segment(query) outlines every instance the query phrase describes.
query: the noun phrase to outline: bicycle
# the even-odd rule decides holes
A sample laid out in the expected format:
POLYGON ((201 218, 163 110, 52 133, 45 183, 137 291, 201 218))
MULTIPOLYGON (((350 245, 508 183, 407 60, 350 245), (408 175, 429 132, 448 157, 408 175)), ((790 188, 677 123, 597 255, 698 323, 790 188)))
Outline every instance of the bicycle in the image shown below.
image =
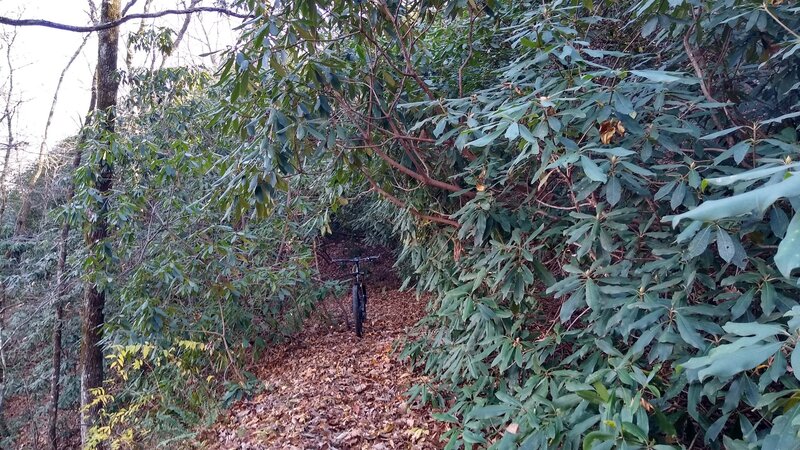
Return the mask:
POLYGON ((363 333, 363 323, 366 319, 366 312, 367 294, 365 285, 362 276, 367 272, 361 272, 360 263, 377 260, 379 256, 369 256, 367 257, 360 257, 344 259, 333 259, 332 261, 342 264, 349 263, 353 263, 351 274, 353 276, 352 295, 352 304, 355 326, 355 332, 358 337, 362 337, 363 333))

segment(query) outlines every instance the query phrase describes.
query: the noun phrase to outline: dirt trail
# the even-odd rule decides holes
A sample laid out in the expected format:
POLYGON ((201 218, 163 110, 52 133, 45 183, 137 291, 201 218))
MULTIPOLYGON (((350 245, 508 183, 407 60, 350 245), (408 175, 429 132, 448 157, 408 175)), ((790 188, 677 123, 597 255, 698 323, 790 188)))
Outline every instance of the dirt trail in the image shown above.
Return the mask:
MULTIPOLYGON (((444 431, 441 424, 432 420, 429 410, 410 407, 404 400, 404 393, 413 383, 421 381, 421 377, 411 372, 408 364, 400 361, 393 347, 399 337, 422 316, 425 304, 412 294, 399 292, 385 286, 372 289, 368 304, 368 315, 364 337, 360 339, 344 326, 332 326, 314 321, 291 344, 280 347, 266 358, 257 374, 265 384, 264 392, 233 406, 217 424, 201 436, 199 447, 217 449, 422 449, 440 448, 439 436, 444 431)), ((339 316, 341 311, 334 302, 326 302, 329 314, 339 316)), ((349 301, 342 300, 342 306, 349 306, 349 301)))

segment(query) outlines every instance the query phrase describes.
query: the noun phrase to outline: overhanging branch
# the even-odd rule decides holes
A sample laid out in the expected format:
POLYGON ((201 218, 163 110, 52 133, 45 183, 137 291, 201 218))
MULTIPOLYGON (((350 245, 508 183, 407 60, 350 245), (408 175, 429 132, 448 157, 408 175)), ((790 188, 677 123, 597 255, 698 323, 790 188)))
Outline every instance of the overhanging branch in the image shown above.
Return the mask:
POLYGON ((362 173, 367 179, 375 192, 382 196, 390 202, 401 208, 407 209, 415 216, 422 219, 458 228, 460 226, 458 222, 447 217, 439 215, 432 215, 426 214, 409 205, 383 189, 370 177, 366 171, 362 169, 362 173))
POLYGON ((215 12, 220 14, 243 19, 247 19, 255 17, 253 15, 241 13, 218 7, 195 7, 180 10, 178 9, 172 9, 149 13, 145 13, 131 14, 114 21, 90 26, 77 26, 59 23, 46 20, 34 19, 16 19, 0 16, 0 25, 7 25, 16 27, 25 26, 37 26, 73 32, 88 33, 114 28, 128 21, 139 19, 149 19, 162 17, 170 15, 184 15, 205 12, 215 12))

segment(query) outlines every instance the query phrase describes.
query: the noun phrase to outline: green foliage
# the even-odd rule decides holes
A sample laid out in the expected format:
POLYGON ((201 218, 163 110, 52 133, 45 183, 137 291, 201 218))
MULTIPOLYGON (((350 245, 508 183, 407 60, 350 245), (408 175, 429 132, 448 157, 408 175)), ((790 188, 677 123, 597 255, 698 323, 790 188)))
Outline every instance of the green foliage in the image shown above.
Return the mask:
MULTIPOLYGON (((795 369, 797 286, 790 272, 797 267, 794 212, 798 199, 796 167, 799 72, 797 62, 799 11, 788 3, 727 0, 699 2, 645 0, 624 2, 426 2, 422 4, 337 2, 323 7, 313 2, 285 2, 266 10, 250 5, 260 17, 249 26, 221 74, 232 90, 218 112, 219 123, 246 143, 235 152, 239 166, 226 179, 266 179, 268 194, 283 189, 280 179, 305 171, 309 160, 332 154, 332 187, 365 182, 410 213, 393 224, 404 245, 400 260, 414 268, 416 289, 435 293, 417 339, 404 352, 438 380, 433 385, 410 392, 442 408, 439 419, 458 424, 448 436, 448 448, 482 446, 497 448, 675 448, 699 440, 714 448, 793 448, 800 442, 795 369)), ((244 185, 227 191, 227 202, 244 195, 244 185)))
MULTIPOLYGON (((19 190, 11 188, 5 216, 0 226, 0 275, 4 289, 3 301, 2 342, 5 405, 12 404, 12 398, 29 399, 22 412, 12 417, 6 412, 4 425, 11 433, 0 438, 0 447, 14 448, 22 445, 21 432, 29 428, 29 424, 46 412, 45 392, 48 392, 51 372, 51 331, 53 327, 51 304, 53 298, 49 283, 53 275, 57 257, 55 247, 58 237, 58 221, 52 212, 62 201, 67 178, 61 162, 65 160, 71 144, 68 140, 53 150, 46 162, 47 172, 34 186, 31 195, 34 207, 31 212, 32 224, 25 236, 13 236, 15 217, 11 212, 18 211, 21 199, 19 190)), ((71 283, 66 286, 63 298, 68 315, 63 322, 63 339, 67 347, 62 364, 62 394, 59 402, 62 409, 74 406, 78 397, 78 379, 74 376, 77 347, 70 347, 78 341, 79 321, 73 314, 75 301, 80 298, 79 288, 71 283)), ((10 179, 9 187, 26 186, 37 168, 33 167, 10 179)), ((79 248, 79 236, 72 236, 67 245, 72 249, 79 248)), ((81 254, 78 250, 75 255, 78 259, 81 254)))
MULTIPOLYGON (((313 236, 333 225, 367 234, 377 242, 400 241, 399 264, 412 272, 405 283, 431 295, 428 313, 403 351, 433 381, 410 389, 409 396, 437 407, 436 419, 451 423, 446 448, 677 448, 702 442, 709 448, 796 448, 800 443, 800 308, 797 283, 800 176, 797 166, 800 71, 800 10, 790 2, 735 0, 523 1, 332 2, 290 1, 275 3, 240 1, 257 15, 241 28, 241 37, 217 77, 193 68, 125 74, 130 93, 121 103, 113 140, 86 129, 75 201, 57 217, 88 225, 102 201, 94 187, 99 161, 112 161, 119 176, 108 203, 112 237, 77 258, 110 297, 104 340, 118 391, 97 393, 107 419, 96 436, 121 442, 169 437, 214 416, 207 399, 230 403, 258 389, 258 382, 242 369, 247 357, 293 333, 319 300, 337 287, 317 280, 311 250, 313 236)), ((46 251, 15 242, 4 244, 32 270, 11 288, 22 290, 32 279, 42 292, 53 268, 46 251)), ((171 48, 171 33, 146 31, 134 37, 131 46, 171 48)))
MULTIPOLYGON (((9 297, 20 299, 3 332, 12 349, 7 395, 31 394, 40 405, 26 420, 45 414, 49 384, 53 292, 59 228, 63 220, 80 229, 92 222, 105 199, 111 232, 109 238, 89 252, 81 251, 80 232, 70 236, 69 295, 65 296, 67 323, 64 341, 64 408, 77 409, 75 392, 78 314, 83 283, 98 283, 107 295, 103 343, 107 360, 106 385, 94 398, 102 408, 103 421, 94 431, 94 441, 125 445, 191 437, 195 427, 212 422, 220 408, 260 390, 261 382, 246 370, 267 348, 293 335, 324 297, 343 292, 338 283, 319 280, 311 243, 325 223, 320 206, 315 203, 326 180, 297 179, 283 183, 290 191, 271 197, 269 203, 244 200, 235 216, 218 200, 227 188, 219 180, 228 169, 225 161, 239 143, 208 125, 208 113, 224 90, 211 85, 212 77, 201 69, 176 68, 157 71, 135 71, 122 78, 130 94, 121 99, 111 146, 95 127, 86 127, 81 141, 82 163, 74 175, 75 195, 71 204, 63 205, 70 164, 52 178, 61 184, 53 187, 48 176, 36 192, 34 218, 30 237, 9 237, 2 241, 3 273, 9 297), (100 160, 112 162, 119 175, 107 199, 100 198, 95 185, 100 160), (33 324, 37 334, 19 334, 33 324)), ((69 161, 76 146, 70 142, 59 157, 69 161)))
MULTIPOLYGON (((107 437, 159 439, 215 417, 208 401, 215 398, 225 404, 258 390, 258 383, 240 367, 270 346, 295 332, 321 299, 333 292, 337 285, 320 283, 314 272, 311 240, 316 209, 307 200, 310 188, 299 181, 285 184, 292 191, 248 211, 238 210, 236 216, 213 199, 227 188, 218 181, 227 169, 225 159, 236 144, 213 129, 202 130, 209 117, 204 113, 215 100, 216 91, 209 89, 209 76, 200 70, 170 69, 151 74, 134 74, 127 80, 132 90, 124 105, 126 114, 118 114, 118 128, 111 153, 94 147, 90 140, 85 151, 114 159, 115 170, 126 175, 119 180, 108 214, 116 232, 105 247, 113 265, 105 272, 115 307, 105 324, 105 339, 121 389, 105 407, 109 414, 107 437), (272 220, 258 220, 268 212, 272 220), (127 420, 112 420, 122 414, 127 420)), ((97 164, 89 158, 79 172, 77 197, 85 202, 79 211, 92 211, 91 171, 97 164)))

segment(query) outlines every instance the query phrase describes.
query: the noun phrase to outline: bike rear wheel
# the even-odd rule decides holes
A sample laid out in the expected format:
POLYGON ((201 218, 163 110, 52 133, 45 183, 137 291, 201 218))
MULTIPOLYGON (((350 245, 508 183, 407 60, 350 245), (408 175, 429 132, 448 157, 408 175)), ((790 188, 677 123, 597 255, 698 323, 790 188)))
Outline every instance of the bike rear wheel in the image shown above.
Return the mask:
POLYGON ((359 291, 358 286, 354 285, 352 289, 352 304, 356 334, 358 337, 362 337, 363 333, 364 311, 363 298, 359 291))

